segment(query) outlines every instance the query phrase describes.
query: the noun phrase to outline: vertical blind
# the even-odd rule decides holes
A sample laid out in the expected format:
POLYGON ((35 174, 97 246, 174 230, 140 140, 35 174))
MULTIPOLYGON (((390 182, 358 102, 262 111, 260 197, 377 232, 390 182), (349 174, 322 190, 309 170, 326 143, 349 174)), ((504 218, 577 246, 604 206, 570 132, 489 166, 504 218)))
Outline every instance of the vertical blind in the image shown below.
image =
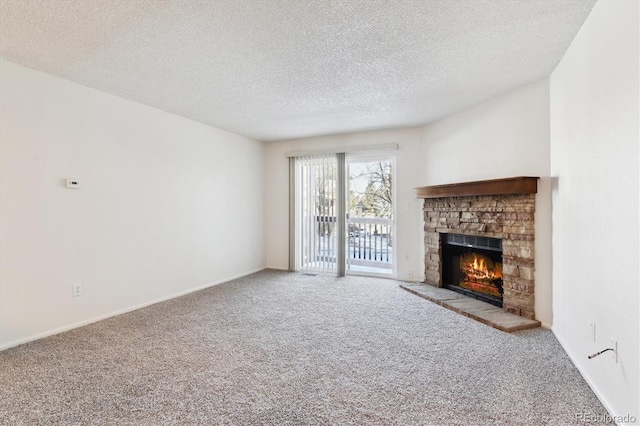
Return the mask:
POLYGON ((295 206, 296 215, 295 226, 295 244, 296 248, 295 269, 300 271, 311 272, 338 273, 339 245, 339 207, 341 203, 338 185, 338 163, 336 154, 323 156, 308 156, 295 158, 295 206))

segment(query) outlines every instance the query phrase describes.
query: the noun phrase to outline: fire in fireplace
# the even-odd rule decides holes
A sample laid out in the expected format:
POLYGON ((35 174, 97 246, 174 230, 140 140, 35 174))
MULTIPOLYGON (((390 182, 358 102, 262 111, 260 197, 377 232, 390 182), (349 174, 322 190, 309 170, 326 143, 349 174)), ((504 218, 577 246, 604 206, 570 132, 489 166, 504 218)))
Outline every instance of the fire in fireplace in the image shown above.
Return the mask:
POLYGON ((502 297, 502 264, 499 262, 494 262, 488 257, 476 252, 467 252, 460 256, 460 267, 463 275, 459 283, 460 287, 474 291, 489 294, 498 298, 502 297))
POLYGON ((441 234, 442 252, 443 256, 442 263, 442 279, 444 287, 489 303, 502 307, 503 284, 502 275, 502 243, 500 239, 453 234, 441 234))

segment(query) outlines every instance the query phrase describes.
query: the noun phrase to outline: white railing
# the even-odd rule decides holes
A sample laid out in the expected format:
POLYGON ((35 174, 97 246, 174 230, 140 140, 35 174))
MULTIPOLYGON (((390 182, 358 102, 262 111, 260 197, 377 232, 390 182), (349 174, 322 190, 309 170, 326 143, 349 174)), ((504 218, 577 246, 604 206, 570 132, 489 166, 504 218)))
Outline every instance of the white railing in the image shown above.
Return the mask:
POLYGON ((387 218, 375 218, 349 217, 348 222, 349 237, 348 246, 348 261, 349 265, 368 266, 387 269, 392 269, 393 255, 392 220, 387 218))
MULTIPOLYGON (((393 254, 392 220, 385 218, 373 218, 351 217, 347 220, 349 233, 347 249, 347 261, 349 265, 392 270, 393 254)), ((310 216, 310 225, 314 231, 309 245, 304 251, 305 255, 304 262, 306 269, 313 270, 324 270, 336 265, 336 244, 334 235, 336 219, 334 216, 310 216)))

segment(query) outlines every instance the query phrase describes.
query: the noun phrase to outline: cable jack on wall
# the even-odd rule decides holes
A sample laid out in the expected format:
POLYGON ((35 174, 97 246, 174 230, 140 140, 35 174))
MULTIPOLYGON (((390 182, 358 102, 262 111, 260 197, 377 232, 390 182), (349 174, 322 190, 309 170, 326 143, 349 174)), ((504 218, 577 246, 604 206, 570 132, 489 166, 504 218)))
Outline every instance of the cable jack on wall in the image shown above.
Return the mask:
POLYGON ((613 347, 611 348, 607 348, 594 354, 588 356, 588 359, 592 359, 606 352, 610 351, 614 352, 615 358, 614 357, 616 364, 618 361, 618 345, 616 340, 612 340, 613 347))
POLYGON ((604 353, 608 351, 616 351, 612 348, 608 348, 594 354, 588 356, 588 359, 591 359, 604 353))

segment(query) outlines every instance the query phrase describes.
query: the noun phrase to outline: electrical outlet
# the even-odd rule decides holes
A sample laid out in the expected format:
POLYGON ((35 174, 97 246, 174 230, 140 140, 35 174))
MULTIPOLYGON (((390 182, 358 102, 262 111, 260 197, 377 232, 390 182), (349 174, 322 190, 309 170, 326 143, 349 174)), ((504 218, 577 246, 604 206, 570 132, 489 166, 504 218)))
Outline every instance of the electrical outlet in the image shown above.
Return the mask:
POLYGON ((66 179, 65 186, 70 189, 79 189, 81 186, 81 182, 77 179, 66 179))
POLYGON ((613 350, 613 354, 616 365, 618 362, 618 341, 614 338, 612 338, 612 342, 611 342, 613 350))
POLYGON ((82 293, 82 285, 80 284, 74 284, 72 288, 72 296, 75 297, 80 296, 82 293))
POLYGON ((405 261, 409 261, 410 259, 410 255, 408 254, 404 254, 404 259, 405 261))
POLYGON ((592 340, 595 342, 596 340, 596 323, 590 323, 591 335, 592 340))

